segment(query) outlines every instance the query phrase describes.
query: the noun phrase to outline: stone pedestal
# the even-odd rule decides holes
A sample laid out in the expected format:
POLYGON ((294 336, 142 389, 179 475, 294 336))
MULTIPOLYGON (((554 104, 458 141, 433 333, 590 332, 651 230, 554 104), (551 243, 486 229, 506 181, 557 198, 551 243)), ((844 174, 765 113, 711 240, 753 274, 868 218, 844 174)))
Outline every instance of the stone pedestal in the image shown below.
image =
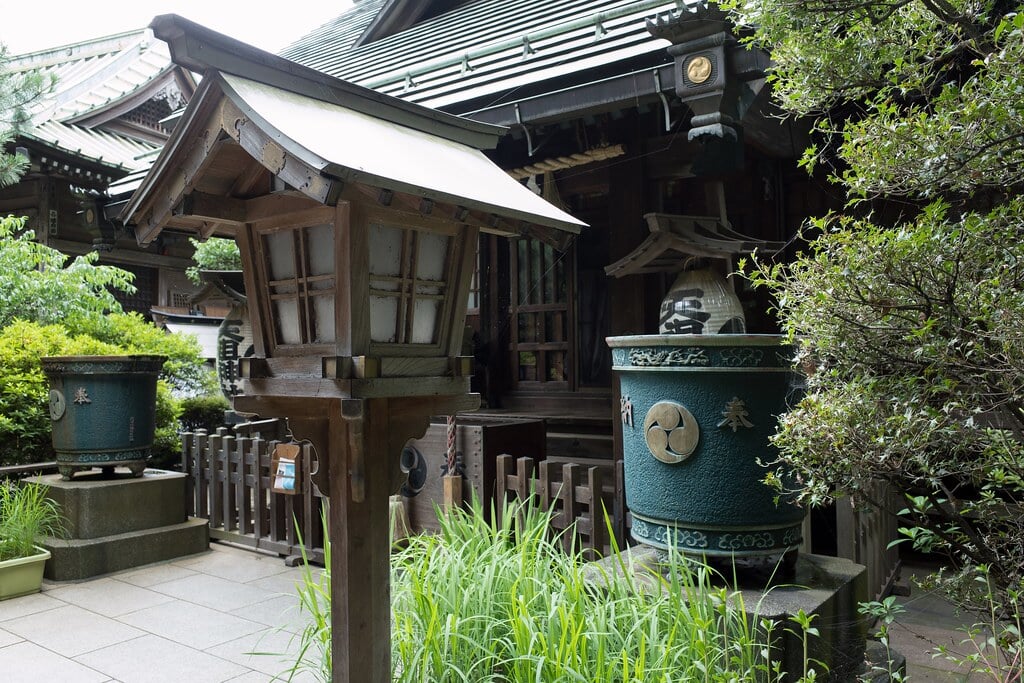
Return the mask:
POLYGON ((185 511, 185 474, 147 468, 139 479, 125 474, 105 479, 99 471, 81 473, 72 481, 63 480, 59 475, 39 476, 35 480, 49 487, 49 497, 59 504, 65 519, 67 533, 64 539, 47 538, 40 544, 53 554, 46 567, 45 578, 58 581, 78 580, 203 551, 208 548, 209 538, 208 522, 204 519, 188 518, 185 511))
MULTIPOLYGON (((776 625, 772 634, 776 641, 772 654, 773 661, 780 661, 790 680, 797 680, 802 672, 803 646, 798 626, 788 618, 800 612, 815 616, 811 626, 819 630, 819 636, 809 636, 809 657, 825 663, 831 672, 826 676, 819 676, 818 680, 841 681, 856 681, 865 659, 867 623, 858 612, 858 603, 868 599, 866 567, 845 559, 802 553, 796 561, 795 576, 784 584, 767 587, 740 585, 738 591, 752 624, 770 618, 776 625)), ((606 558, 596 563, 607 574, 621 574, 623 570, 631 572, 638 585, 653 592, 660 589, 657 575, 666 573, 666 551, 640 544, 623 552, 621 561, 615 557, 606 558)), ((601 572, 596 571, 592 574, 594 583, 600 583, 601 572)))

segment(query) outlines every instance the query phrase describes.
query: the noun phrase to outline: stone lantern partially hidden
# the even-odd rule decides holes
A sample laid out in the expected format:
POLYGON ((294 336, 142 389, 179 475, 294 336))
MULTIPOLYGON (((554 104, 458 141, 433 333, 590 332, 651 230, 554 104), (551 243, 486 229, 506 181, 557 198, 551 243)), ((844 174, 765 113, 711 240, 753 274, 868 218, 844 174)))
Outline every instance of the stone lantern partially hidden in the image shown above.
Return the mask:
POLYGON ((332 561, 333 681, 373 682, 390 679, 388 496, 399 487, 398 458, 407 439, 422 436, 431 416, 476 409, 480 399, 469 391, 470 363, 459 355, 478 232, 533 236, 561 245, 584 224, 542 200, 490 162, 479 149, 495 144, 502 129, 449 116, 354 86, 263 52, 170 14, 151 23, 156 36, 169 42, 175 62, 203 74, 202 85, 154 167, 121 215, 145 244, 174 232, 234 235, 240 247, 254 335, 254 355, 241 363, 242 393, 234 399, 236 410, 288 418, 294 436, 311 441, 319 457, 315 483, 329 496, 332 561))

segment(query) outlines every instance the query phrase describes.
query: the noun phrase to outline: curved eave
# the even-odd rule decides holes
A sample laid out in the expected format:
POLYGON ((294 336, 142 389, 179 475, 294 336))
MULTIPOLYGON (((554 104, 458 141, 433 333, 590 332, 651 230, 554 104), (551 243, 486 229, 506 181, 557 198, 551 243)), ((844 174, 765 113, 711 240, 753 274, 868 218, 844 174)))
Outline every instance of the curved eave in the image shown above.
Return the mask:
POLYGON ((232 76, 221 76, 219 82, 226 95, 269 139, 274 140, 308 167, 323 175, 349 183, 357 183, 460 206, 516 221, 521 221, 578 234, 584 224, 535 195, 490 161, 480 150, 464 144, 392 123, 340 105, 329 104, 232 76))
MULTIPOLYGON (((149 243, 178 212, 177 226, 187 217, 202 215, 178 208, 193 190, 208 196, 212 191, 203 185, 207 166, 217 155, 236 149, 318 202, 334 204, 342 187, 383 189, 412 199, 451 205, 478 215, 478 224, 492 222, 498 232, 545 234, 545 229, 576 234, 585 224, 538 197, 509 176, 474 147, 349 108, 237 76, 207 72, 181 124, 122 214, 125 222, 135 226, 140 243, 149 243)), ((226 195, 216 201, 223 204, 241 200, 226 195)))

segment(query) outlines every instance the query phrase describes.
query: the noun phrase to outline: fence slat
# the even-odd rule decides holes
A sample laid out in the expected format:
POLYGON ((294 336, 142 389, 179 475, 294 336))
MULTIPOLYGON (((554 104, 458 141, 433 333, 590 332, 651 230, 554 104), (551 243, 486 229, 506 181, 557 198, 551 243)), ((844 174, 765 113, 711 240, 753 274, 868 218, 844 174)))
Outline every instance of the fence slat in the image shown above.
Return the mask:
POLYGON ((580 506, 574 495, 579 485, 580 475, 580 468, 578 464, 569 463, 562 466, 562 484, 560 494, 562 501, 563 516, 564 524, 563 529, 572 529, 570 533, 562 534, 563 546, 567 552, 571 552, 575 549, 580 549, 578 532, 573 528, 580 514, 580 506))
POLYGON ((544 461, 537 463, 531 458, 501 455, 496 458, 495 504, 497 522, 501 524, 502 503, 513 498, 521 501, 532 500, 543 509, 550 511, 552 533, 561 534, 563 546, 568 550, 573 547, 584 552, 587 559, 609 554, 612 548, 612 537, 619 548, 625 547, 624 532, 627 517, 623 497, 621 462, 589 467, 585 474, 581 465, 573 463, 551 463, 544 461), (610 515, 611 535, 608 530, 605 519, 606 514, 610 515))
POLYGON ((223 490, 220 484, 220 457, 223 435, 219 433, 210 436, 208 441, 209 447, 207 453, 208 472, 207 476, 209 497, 209 507, 208 516, 211 527, 223 527, 223 507, 221 501, 223 490))
POLYGON ((242 535, 250 532, 250 521, 251 507, 249 491, 246 484, 247 458, 247 450, 251 444, 249 438, 239 437, 236 442, 236 447, 234 455, 235 465, 234 481, 235 485, 235 502, 238 516, 237 521, 237 529, 242 535))
POLYGON ((597 559, 598 555, 604 554, 604 550, 607 544, 605 538, 605 508, 602 470, 597 467, 590 467, 587 471, 587 483, 581 488, 588 493, 589 501, 587 501, 588 511, 586 515, 590 527, 587 531, 586 553, 589 559, 597 559))
POLYGON ((235 438, 231 436, 224 436, 219 454, 222 498, 221 496, 221 511, 222 525, 226 532, 234 531, 237 527, 236 523, 234 487, 232 481, 232 455, 235 445, 235 438))
POLYGON ((252 475, 253 479, 254 521, 254 534, 257 539, 265 537, 266 532, 267 506, 266 493, 262 474, 264 456, 268 451, 263 438, 255 437, 253 441, 252 449, 253 455, 252 475))

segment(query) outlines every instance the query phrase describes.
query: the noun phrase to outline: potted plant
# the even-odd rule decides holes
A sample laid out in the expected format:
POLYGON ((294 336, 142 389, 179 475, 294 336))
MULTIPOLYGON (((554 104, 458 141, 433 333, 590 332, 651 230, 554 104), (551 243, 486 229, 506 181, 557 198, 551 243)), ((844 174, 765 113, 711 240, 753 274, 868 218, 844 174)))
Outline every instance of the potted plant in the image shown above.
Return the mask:
POLYGON ((0 601, 40 591, 45 563, 50 557, 50 552, 34 544, 40 536, 60 536, 63 531, 63 519, 56 503, 47 496, 48 486, 35 482, 0 482, 0 601))

